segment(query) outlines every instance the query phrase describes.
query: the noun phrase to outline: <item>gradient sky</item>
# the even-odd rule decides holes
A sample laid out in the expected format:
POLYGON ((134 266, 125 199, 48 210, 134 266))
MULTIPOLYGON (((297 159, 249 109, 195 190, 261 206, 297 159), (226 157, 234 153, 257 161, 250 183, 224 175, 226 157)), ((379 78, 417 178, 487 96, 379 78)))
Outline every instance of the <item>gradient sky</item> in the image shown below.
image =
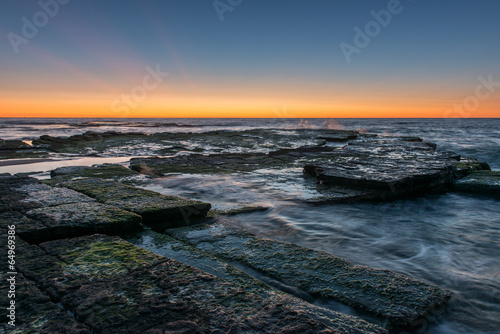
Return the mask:
MULTIPOLYGON (((0 116, 7 117, 333 117, 500 117, 500 0, 402 0, 386 26, 372 32, 370 43, 353 54, 349 64, 340 46, 342 42, 355 46, 355 26, 365 31, 366 24, 375 19, 369 12, 385 10, 398 1, 314 0, 219 0, 220 5, 230 9, 219 15, 212 0, 64 0, 53 17, 43 14, 39 1, 5 0, 0 13, 0 116), (147 67, 170 73, 157 83, 148 73, 147 67), (41 26, 35 34, 22 26, 35 21, 41 26), (494 82, 485 88, 485 80, 494 82)), ((48 4, 57 0, 40 0, 48 4)))

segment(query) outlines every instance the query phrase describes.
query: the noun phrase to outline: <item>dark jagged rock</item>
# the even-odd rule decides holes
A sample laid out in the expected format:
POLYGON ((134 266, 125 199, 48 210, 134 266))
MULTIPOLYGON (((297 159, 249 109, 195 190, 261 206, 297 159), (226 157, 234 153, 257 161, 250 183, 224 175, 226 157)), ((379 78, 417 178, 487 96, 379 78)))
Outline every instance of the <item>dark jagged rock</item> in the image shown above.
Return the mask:
POLYGON ((24 215, 19 212, 15 211, 6 211, 0 213, 0 228, 5 229, 10 225, 16 225, 16 233, 21 239, 36 243, 52 239, 52 234, 50 230, 45 225, 38 221, 33 220, 28 218, 24 215))
POLYGON ((456 181, 454 184, 454 189, 455 191, 471 193, 481 195, 487 195, 491 196, 500 197, 500 171, 476 171, 464 178, 456 181))
POLYGON ((19 140, 6 140, 0 139, 0 151, 9 150, 16 150, 29 149, 32 147, 31 146, 24 142, 19 140))
POLYGON ((463 178, 472 173, 478 171, 489 171, 491 170, 490 166, 486 163, 473 158, 469 158, 461 157, 459 161, 456 165, 455 179, 457 180, 463 178))
POLYGON ((261 212, 266 211, 270 209, 269 207, 257 206, 246 206, 246 207, 224 210, 214 209, 209 211, 208 215, 211 216, 222 215, 227 216, 231 216, 235 215, 248 213, 261 212))
POLYGON ((195 222, 197 218, 204 217, 212 205, 208 203, 186 199, 174 196, 168 196, 139 188, 108 180, 96 179, 77 179, 79 180, 66 181, 59 184, 82 193, 91 197, 102 203, 142 215, 143 223, 152 227, 160 229, 189 225, 195 222))
POLYGON ((287 155, 304 156, 304 154, 311 153, 318 153, 331 152, 336 150, 336 148, 335 147, 323 146, 304 146, 299 148, 291 149, 282 149, 275 151, 269 152, 268 155, 272 157, 287 155))
POLYGON ((354 131, 346 130, 332 130, 328 131, 327 136, 321 136, 316 139, 319 139, 324 140, 328 142, 346 142, 350 140, 353 140, 358 138, 358 134, 354 131))
MULTIPOLYGON (((16 249, 13 249, 17 256, 8 258, 8 247, 0 247, 0 256, 6 261, 2 261, 0 275, 0 306, 4 313, 0 319, 0 333, 66 333, 89 334, 92 332, 87 327, 80 323, 62 307, 54 303, 48 295, 42 292, 34 282, 26 277, 16 269, 14 262, 8 264, 7 259, 19 262, 18 256, 22 256, 21 252, 25 250, 27 243, 16 237, 11 241, 15 241, 16 249)), ((7 234, 3 233, 0 236, 0 241, 2 245, 8 245, 8 241, 7 234)))
POLYGON ((300 333, 387 333, 384 329, 347 316, 341 316, 347 319, 352 318, 350 324, 360 323, 359 328, 345 326, 349 331, 341 331, 320 321, 321 313, 306 313, 292 304, 279 303, 275 300, 263 298, 256 294, 245 291, 241 286, 221 279, 193 267, 154 254, 117 238, 99 235, 48 242, 38 246, 20 245, 22 255, 19 261, 19 271, 39 285, 42 291, 74 313, 76 318, 95 333, 162 333, 167 330, 194 333, 221 332, 300 333))
POLYGON ((22 141, 18 140, 6 140, 0 139, 0 159, 10 159, 33 158, 44 158, 48 156, 48 152, 46 150, 35 148, 22 141))
POLYGON ((138 163, 140 164, 133 165, 132 164, 131 169, 141 174, 155 178, 157 177, 161 177, 163 175, 153 168, 148 167, 146 164, 144 164, 138 163))
POLYGON ((443 305, 450 297, 450 293, 440 288, 395 272, 351 264, 347 261, 332 255, 284 242, 261 238, 231 224, 218 223, 211 225, 204 225, 168 230, 169 234, 198 248, 221 258, 237 261, 282 282, 299 288, 315 296, 340 302, 385 319, 394 325, 404 327, 424 316, 433 308, 443 305))
POLYGON ((114 140, 122 141, 128 138, 142 138, 147 136, 146 134, 136 133, 121 133, 112 131, 106 132, 97 132, 89 131, 79 135, 75 135, 67 138, 57 137, 53 137, 48 135, 44 135, 32 141, 33 146, 48 149, 54 152, 61 153, 85 153, 89 147, 95 145, 99 147, 103 144, 105 146, 110 144, 109 141, 114 140))

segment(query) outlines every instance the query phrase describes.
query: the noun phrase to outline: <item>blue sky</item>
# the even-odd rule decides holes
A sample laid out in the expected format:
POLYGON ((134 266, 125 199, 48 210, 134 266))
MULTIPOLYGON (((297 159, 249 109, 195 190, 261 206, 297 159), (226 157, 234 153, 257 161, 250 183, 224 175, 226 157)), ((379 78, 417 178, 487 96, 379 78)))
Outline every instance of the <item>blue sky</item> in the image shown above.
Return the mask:
MULTIPOLYGON (((379 12, 399 3, 395 0, 387 1, 317 0, 313 1, 255 0, 223 0, 219 2, 233 10, 224 12, 222 22, 212 0, 118 1, 72 0, 65 4, 58 3, 58 13, 49 19, 28 42, 19 44, 17 54, 9 38, 13 33, 22 38, 23 16, 33 23, 33 16, 43 10, 38 1, 17 0, 4 3, 0 18, 1 47, 0 60, 3 75, 0 79, 1 97, 14 103, 16 98, 24 100, 47 93, 57 100, 63 92, 74 94, 76 104, 87 93, 106 102, 119 92, 129 90, 141 80, 145 67, 159 65, 170 74, 169 83, 154 93, 155 107, 165 96, 166 112, 191 98, 211 104, 218 98, 228 98, 245 104, 251 99, 270 103, 296 106, 297 113, 309 102, 322 101, 322 110, 332 109, 332 113, 371 106, 380 111, 394 100, 396 106, 404 106, 404 98, 410 107, 420 103, 424 109, 440 110, 450 104, 458 103, 474 92, 479 76, 493 75, 500 80, 500 2, 492 0, 441 0, 400 0, 398 14, 392 14, 390 23, 371 39, 370 43, 347 61, 339 45, 343 42, 354 45, 355 26, 364 31, 366 24, 374 20, 371 11, 379 12), (176 98, 170 105, 168 98, 176 98)), ((476 112, 498 111, 498 96, 497 92, 476 112)), ((47 4, 57 0, 41 0, 47 4)))

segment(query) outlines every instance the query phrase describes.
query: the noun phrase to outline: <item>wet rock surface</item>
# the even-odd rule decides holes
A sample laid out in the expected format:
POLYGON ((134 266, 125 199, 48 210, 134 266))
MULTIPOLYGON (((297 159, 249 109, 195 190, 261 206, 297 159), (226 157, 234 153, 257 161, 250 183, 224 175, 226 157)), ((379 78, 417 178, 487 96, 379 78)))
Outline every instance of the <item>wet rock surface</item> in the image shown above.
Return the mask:
MULTIPOLYGON (((176 330, 192 333, 258 332, 265 333, 386 333, 384 329, 351 317, 339 315, 340 320, 347 320, 343 327, 331 327, 319 320, 320 314, 311 307, 308 314, 299 308, 270 299, 266 299, 247 291, 240 285, 222 279, 190 266, 152 253, 116 237, 95 235, 86 237, 53 241, 36 246, 20 243, 19 271, 39 286, 42 292, 74 314, 78 325, 83 325, 96 333, 134 333, 145 332, 152 333, 176 330)), ((335 324, 335 319, 330 323, 335 324)))
MULTIPOLYGON (((0 322, 0 332, 5 333, 63 333, 90 334, 91 330, 86 326, 80 323, 69 313, 62 307, 53 302, 46 294, 42 293, 34 282, 24 277, 20 272, 15 275, 16 291, 16 309, 15 329, 7 323, 3 322, 5 317, 2 317, 2 322, 0 322)), ((10 300, 7 298, 9 287, 7 283, 3 283, 13 275, 2 274, 0 277, 1 281, 0 290, 0 307, 5 311, 9 306, 10 300)))
POLYGON ((229 153, 227 154, 215 154, 207 155, 195 154, 163 158, 133 158, 130 162, 131 169, 138 170, 142 170, 146 167, 157 171, 162 174, 175 173, 227 173, 249 171, 265 167, 271 167, 283 164, 282 160, 269 159, 267 154, 261 153, 229 153))
POLYGON ((487 195, 496 197, 500 197, 500 172, 496 171, 476 171, 464 178, 456 181, 454 184, 454 190, 456 191, 469 193, 481 195, 487 195))
POLYGON ((320 184, 331 187, 330 191, 333 195, 327 196, 331 201, 342 200, 383 200, 427 193, 445 191, 449 190, 455 180, 477 169, 489 169, 488 165, 473 159, 462 158, 454 153, 435 151, 433 146, 415 139, 395 138, 378 138, 365 142, 356 142, 336 151, 334 155, 326 162, 308 164, 304 166, 304 173, 317 179, 320 184), (352 194, 347 190, 357 190, 359 193, 352 194), (335 193, 341 194, 335 197, 335 193), (343 192, 347 196, 342 196, 343 192))
POLYGON ((91 167, 81 166, 71 166, 61 167, 53 170, 49 173, 52 179, 61 180, 69 180, 75 178, 95 178, 117 180, 123 181, 129 178, 133 178, 138 175, 137 172, 120 165, 112 164, 104 164, 102 165, 95 165, 91 167))
POLYGON ((450 293, 436 286, 390 271, 355 265, 347 261, 329 254, 312 250, 290 243, 256 237, 242 229, 226 223, 197 226, 189 228, 173 229, 167 232, 173 236, 218 257, 239 262, 282 282, 299 288, 314 296, 337 301, 367 312, 386 320, 393 325, 404 327, 424 316, 430 311, 445 304, 450 297, 450 293))
POLYGON ((162 195, 158 193, 151 191, 108 180, 98 179, 79 179, 60 183, 59 185, 69 188, 89 196, 102 203, 128 211, 139 214, 142 218, 144 224, 160 229, 189 225, 193 223, 198 219, 204 217, 210 208, 210 204, 178 197, 162 195))
POLYGON ((46 149, 58 153, 69 153, 90 154, 103 151, 112 146, 122 143, 126 140, 140 139, 146 137, 147 135, 139 133, 134 133, 104 132, 104 133, 88 131, 80 135, 75 135, 67 138, 55 137, 44 135, 32 141, 34 147, 46 149))
MULTIPOLYGON (((289 140, 292 135, 299 142, 305 143, 317 140, 318 130, 285 130, 253 129, 240 131, 225 130, 191 133, 171 133, 167 132, 150 134, 138 133, 121 133, 112 131, 99 133, 95 132, 86 132, 80 135, 76 135, 66 138, 61 137, 43 136, 33 141, 33 148, 64 154, 69 153, 96 156, 104 156, 118 154, 133 156, 153 155, 164 156, 170 156, 175 154, 198 153, 226 153, 230 151, 242 153, 250 151, 256 151, 264 153, 281 148, 293 148, 289 140)), ((322 130, 319 135, 330 136, 334 137, 340 135, 334 130, 322 130)))
POLYGON ((0 139, 0 159, 10 159, 33 158, 44 158, 49 156, 47 150, 42 149, 33 147, 26 143, 22 141, 18 140, 6 140, 0 139))
POLYGON ((102 204, 83 194, 66 188, 58 188, 49 186, 33 178, 7 175, 1 175, 0 180, 0 222, 3 228, 8 225, 16 224, 16 230, 19 236, 30 242, 38 242, 55 239, 97 233, 107 233, 114 234, 129 230, 138 229, 142 220, 139 215, 111 206, 102 204))
POLYGON ((242 287, 246 291, 277 303, 291 306, 295 310, 310 316, 343 333, 360 333, 367 332, 382 333, 386 331, 381 328, 355 316, 351 316, 313 305, 288 293, 295 293, 291 287, 286 293, 279 291, 288 288, 277 281, 261 277, 257 279, 218 258, 168 235, 156 233, 152 231, 145 231, 126 238, 129 242, 146 249, 156 254, 167 257, 200 269, 223 280, 242 287))
MULTIPOLYGON (((130 159, 130 168, 111 164, 88 167, 62 167, 50 172, 52 179, 43 182, 24 176, 0 175, 0 236, 5 237, 7 225, 16 225, 20 296, 19 327, 22 332, 123 333, 337 333, 388 333, 382 326, 397 331, 417 322, 434 309, 442 307, 450 297, 449 291, 391 271, 356 265, 335 256, 281 241, 260 238, 234 225, 226 216, 269 210, 260 203, 230 210, 210 210, 211 204, 185 198, 164 195, 134 186, 171 174, 211 174, 211 178, 258 174, 266 176, 259 181, 266 182, 281 170, 295 171, 282 181, 288 186, 298 180, 321 195, 306 200, 317 204, 372 200, 384 200, 450 190, 498 195, 498 172, 490 172, 487 164, 449 152, 436 151, 436 145, 415 137, 380 136, 345 130, 269 130, 215 131, 204 133, 125 134, 116 132, 96 133, 90 132, 68 138, 42 136, 31 145, 21 142, 0 142, 0 152, 39 151, 104 156, 130 149, 129 155, 140 155, 145 149, 150 157, 130 159), (338 306, 345 314, 310 304, 316 300, 338 306), (118 234, 132 243, 112 236, 118 234), (294 136, 294 145, 289 143, 290 136, 294 136), (200 223, 210 224, 180 227, 200 223)), ((185 197, 199 198, 192 192, 185 197)))

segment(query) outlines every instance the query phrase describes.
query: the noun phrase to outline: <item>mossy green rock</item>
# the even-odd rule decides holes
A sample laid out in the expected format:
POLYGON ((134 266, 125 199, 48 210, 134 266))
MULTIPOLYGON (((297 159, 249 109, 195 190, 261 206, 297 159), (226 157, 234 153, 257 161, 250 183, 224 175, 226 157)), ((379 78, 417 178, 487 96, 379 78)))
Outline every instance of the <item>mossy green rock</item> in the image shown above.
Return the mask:
MULTIPOLYGON (((336 330, 289 305, 275 302, 246 291, 240 287, 195 268, 154 254, 115 237, 96 235, 84 237, 47 242, 38 246, 20 245, 19 271, 36 283, 44 293, 75 314, 76 319, 96 333, 162 333, 166 332, 203 333, 251 332, 262 333, 340 333, 336 330)), ((383 329, 371 325, 372 331, 352 331, 359 333, 386 333, 383 329)))
POLYGON ((33 333, 63 333, 90 334, 91 330, 87 327, 79 322, 63 308, 52 302, 48 296, 40 291, 36 284, 19 273, 15 274, 15 298, 11 299, 7 299, 9 288, 7 281, 5 281, 13 275, 3 274, 0 275, 0 306, 2 310, 6 310, 11 300, 15 300, 16 311, 15 326, 7 322, 11 320, 5 316, 0 317, 0 333, 20 334, 33 333))
POLYGON ((500 171, 477 171, 472 173, 466 177, 455 182, 454 187, 455 191, 471 193, 481 195, 488 195, 498 197, 500 197, 500 171))
POLYGON ((38 180, 32 178, 8 175, 1 175, 0 180, 0 227, 5 228, 6 225, 15 225, 17 234, 25 240, 36 243, 61 238, 98 233, 96 232, 115 234, 122 232, 139 229, 142 218, 137 214, 112 206, 99 203, 94 199, 71 189, 52 187, 42 183, 38 180))
POLYGON ((271 282, 268 280, 266 284, 216 257, 212 256, 201 250, 165 234, 161 234, 150 230, 145 230, 126 239, 139 247, 144 248, 159 255, 193 266, 239 287, 246 291, 257 295, 275 303, 289 305, 295 310, 319 320, 334 329, 342 333, 386 333, 384 329, 354 316, 351 316, 313 305, 289 294, 272 288, 268 284, 276 283, 280 289, 284 286, 278 282, 271 282))
MULTIPOLYGON (((79 322, 61 306, 54 303, 46 293, 42 292, 35 282, 24 275, 16 268, 9 268, 7 260, 7 247, 1 247, 0 254, 6 261, 1 264, 0 283, 0 307, 5 313, 0 319, 0 333, 13 333, 17 334, 34 333, 62 333, 91 334, 90 329, 79 322), (15 301, 15 319, 11 319, 5 315, 11 312, 6 309, 11 305, 11 301, 15 301), (8 323, 12 320, 15 320, 14 325, 8 323), (16 294, 8 297, 13 292, 16 294)), ((15 238, 16 250, 19 258, 16 257, 17 263, 23 259, 24 253, 29 245, 17 237, 15 238)), ((7 235, 0 235, 0 241, 2 245, 7 245, 7 235)), ((40 261, 46 254, 37 252, 36 255, 41 255, 40 261)))
POLYGON ((83 178, 95 178, 116 180, 121 179, 133 177, 138 175, 138 173, 130 169, 120 165, 114 164, 105 164, 101 165, 96 165, 91 167, 81 166, 73 166, 61 167, 54 170, 50 171, 51 178, 55 178, 58 180, 64 179, 83 178))
POLYGON ((138 229, 142 220, 140 216, 131 212, 120 209, 116 207, 94 202, 88 203, 78 203, 39 208, 28 211, 25 215, 31 219, 40 222, 50 230, 52 239, 64 238, 99 233, 116 234, 122 232, 138 229))
POLYGON ((237 261, 275 279, 299 288, 314 296, 340 302, 387 320, 394 325, 404 327, 421 317, 434 308, 444 304, 450 297, 450 293, 436 286, 390 271, 355 265, 345 260, 332 255, 284 242, 261 238, 231 224, 218 223, 211 225, 204 225, 168 230, 171 235, 209 253, 222 258, 237 261))
POLYGON ((174 196, 168 196, 140 188, 135 187, 112 181, 99 179, 82 179, 60 183, 60 185, 80 192, 96 199, 97 201, 136 213, 142 216, 144 224, 160 229, 189 225, 195 222, 199 218, 204 217, 212 205, 208 203, 186 199, 174 196))
POLYGON ((3 212, 0 212, 0 229, 1 229, 6 231, 8 226, 15 225, 16 235, 25 240, 36 243, 52 239, 51 238, 51 231, 45 225, 38 221, 28 218, 23 214, 19 212, 15 211, 7 211, 3 212))

